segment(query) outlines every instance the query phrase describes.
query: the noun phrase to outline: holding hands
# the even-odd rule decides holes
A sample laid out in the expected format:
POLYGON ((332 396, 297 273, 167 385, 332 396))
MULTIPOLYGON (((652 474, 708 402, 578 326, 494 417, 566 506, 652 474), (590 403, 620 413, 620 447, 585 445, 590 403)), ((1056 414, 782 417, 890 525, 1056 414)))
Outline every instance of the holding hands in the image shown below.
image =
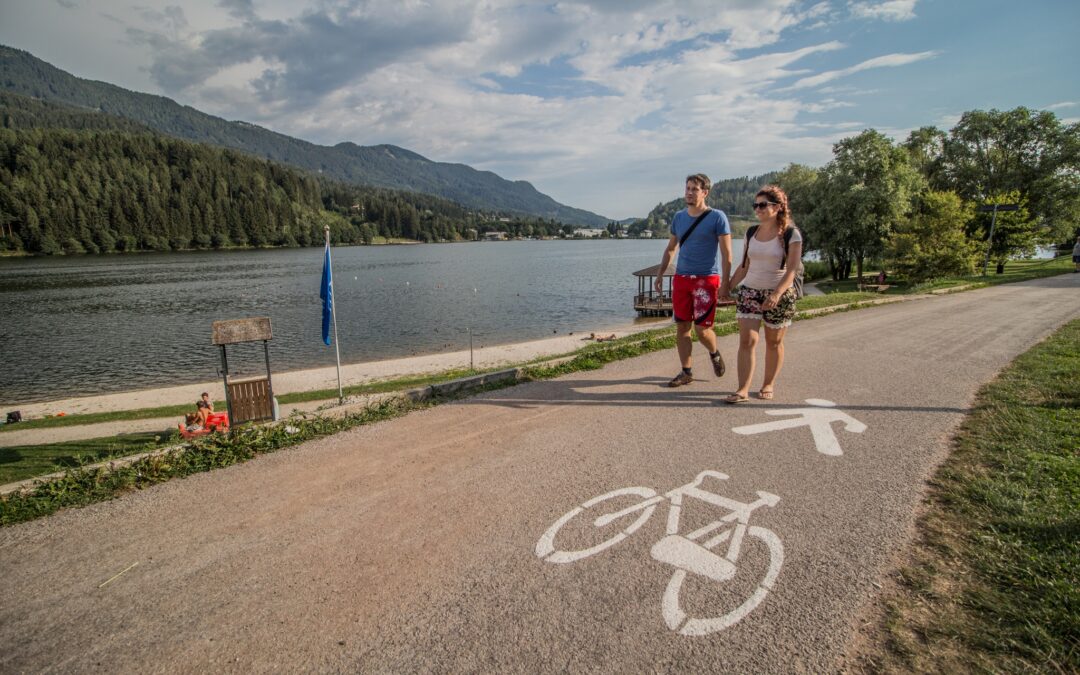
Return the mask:
POLYGON ((766 311, 773 309, 777 306, 780 298, 780 294, 778 294, 774 291, 768 295, 766 299, 762 303, 762 309, 766 311))

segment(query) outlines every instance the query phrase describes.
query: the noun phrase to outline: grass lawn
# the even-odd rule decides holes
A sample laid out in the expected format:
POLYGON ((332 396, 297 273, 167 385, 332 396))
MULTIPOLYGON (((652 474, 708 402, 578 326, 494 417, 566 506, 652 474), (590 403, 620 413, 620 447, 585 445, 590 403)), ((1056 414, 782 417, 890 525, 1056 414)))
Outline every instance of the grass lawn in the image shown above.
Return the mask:
MULTIPOLYGON (((194 403, 151 408, 95 413, 67 415, 62 417, 50 417, 26 420, 17 424, 0 426, 0 433, 22 429, 33 429, 52 428, 118 421, 174 417, 178 423, 183 415, 194 410, 194 403)), ((419 387, 487 371, 470 371, 465 368, 432 375, 408 377, 346 387, 342 390, 345 396, 379 393, 419 387)), ((281 404, 287 404, 336 399, 339 391, 335 388, 283 394, 276 397, 281 404)), ((215 410, 222 411, 226 410, 226 401, 214 401, 215 410)))
POLYGON ((1074 321, 1025 354, 980 392, 975 408, 956 437, 954 452, 935 476, 911 560, 898 574, 896 589, 886 593, 880 643, 874 653, 860 655, 861 665, 874 672, 1080 672, 1080 376, 1080 321, 1074 321))
POLYGON ((91 439, 46 445, 0 447, 0 484, 18 481, 116 457, 131 455, 174 442, 176 433, 162 431, 158 433, 151 432, 135 433, 100 439, 91 439))
MULTIPOLYGON (((886 283, 892 286, 883 293, 888 295, 926 292, 939 289, 972 285, 979 287, 1015 282, 1057 275, 1073 270, 1074 266, 1069 256, 1060 256, 1052 259, 1015 260, 1008 263, 1003 274, 995 274, 993 265, 989 268, 986 276, 979 274, 963 277, 957 277, 921 283, 913 283, 889 278, 886 283)), ((826 280, 817 282, 817 287, 825 293, 848 292, 856 292, 858 283, 855 278, 838 281, 826 280)), ((865 276, 875 276, 879 270, 874 268, 864 270, 865 276)))

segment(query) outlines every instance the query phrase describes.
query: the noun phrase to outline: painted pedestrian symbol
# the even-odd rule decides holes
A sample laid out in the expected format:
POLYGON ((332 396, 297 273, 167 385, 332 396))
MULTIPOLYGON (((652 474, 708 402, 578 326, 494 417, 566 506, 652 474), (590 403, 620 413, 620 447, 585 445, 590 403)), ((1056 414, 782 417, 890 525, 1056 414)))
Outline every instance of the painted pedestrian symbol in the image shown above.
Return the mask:
POLYGON ((661 613, 668 627, 682 635, 699 636, 726 629, 744 618, 766 598, 780 572, 784 553, 780 538, 768 528, 747 525, 751 515, 762 506, 774 507, 781 499, 776 495, 758 490, 758 499, 749 503, 732 500, 701 487, 707 478, 727 480, 728 475, 706 469, 690 483, 659 496, 652 488, 638 486, 618 489, 591 499, 562 516, 541 536, 534 550, 538 557, 550 563, 572 563, 601 552, 625 540, 648 521, 660 503, 669 501, 666 534, 650 548, 652 558, 675 568, 661 602, 661 613), (762 577, 749 576, 747 580, 757 584, 752 589, 733 592, 737 606, 728 610, 729 605, 715 608, 716 615, 697 617, 688 615, 683 586, 690 574, 703 581, 721 584, 735 579, 747 534, 758 556, 758 564, 746 567, 762 577), (727 514, 684 535, 679 532, 683 503, 686 496, 723 509, 727 514), (595 527, 604 539, 588 548, 559 549, 555 539, 572 520, 571 531, 591 533, 595 527), (726 543, 726 551, 719 553, 712 551, 726 543), (760 564, 767 555, 767 566, 760 564))
POLYGON ((733 432, 744 435, 754 434, 805 426, 810 428, 817 450, 822 454, 833 456, 842 455, 841 447, 832 427, 833 422, 843 422, 845 430, 855 433, 861 433, 868 429, 866 425, 836 408, 836 403, 822 399, 807 399, 805 402, 815 407, 765 411, 770 415, 800 415, 800 417, 732 428, 733 432))

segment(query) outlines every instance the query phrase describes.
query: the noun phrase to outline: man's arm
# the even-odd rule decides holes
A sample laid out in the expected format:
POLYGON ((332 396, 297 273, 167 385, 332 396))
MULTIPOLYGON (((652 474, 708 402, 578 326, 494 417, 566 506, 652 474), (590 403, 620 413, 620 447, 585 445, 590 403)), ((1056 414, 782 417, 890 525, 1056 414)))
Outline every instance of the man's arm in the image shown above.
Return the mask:
POLYGON ((654 282, 654 288, 658 293, 662 293, 664 275, 679 246, 678 238, 673 234, 669 239, 666 249, 665 249, 657 276, 654 282))
POLYGON ((730 234, 724 234, 717 237, 721 258, 721 278, 719 290, 719 297, 725 299, 729 299, 730 295, 729 280, 731 269, 732 246, 730 234))
MULTIPOLYGON (((728 281, 729 293, 744 279, 748 269, 741 263, 735 268, 735 272, 728 281)), ((742 260, 745 260, 745 250, 749 243, 749 238, 744 236, 744 254, 742 260)))

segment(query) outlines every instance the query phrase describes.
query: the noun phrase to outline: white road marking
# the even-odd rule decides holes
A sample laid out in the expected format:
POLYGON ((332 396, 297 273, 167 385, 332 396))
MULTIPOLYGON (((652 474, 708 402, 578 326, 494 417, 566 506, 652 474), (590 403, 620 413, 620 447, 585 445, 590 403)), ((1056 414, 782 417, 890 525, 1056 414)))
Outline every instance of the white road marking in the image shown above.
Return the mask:
POLYGON ((661 502, 668 502, 667 534, 651 547, 652 559, 675 568, 661 601, 661 613, 668 627, 682 635, 699 636, 725 629, 740 621, 764 600, 779 574, 784 554, 781 540, 769 529, 746 525, 754 511, 763 506, 774 507, 781 499, 776 495, 758 490, 758 499, 749 503, 733 500, 702 488, 706 478, 727 479, 728 475, 715 471, 701 471, 693 482, 674 489, 663 495, 648 487, 629 487, 612 491, 589 500, 560 517, 538 540, 534 551, 539 558, 552 563, 571 563, 598 553, 623 541, 644 525, 661 502), (716 583, 723 583, 735 577, 745 534, 762 541, 770 558, 764 576, 747 598, 731 611, 712 617, 689 617, 681 607, 680 594, 688 574, 706 578, 716 583), (616 524, 614 532, 599 535, 608 538, 588 548, 576 550, 558 550, 555 540, 561 529, 569 522, 579 517, 601 530, 624 518, 638 513, 637 518, 621 529, 616 524), (701 500, 729 513, 687 535, 679 534, 681 504, 685 497, 701 500), (602 512, 608 499, 619 499, 619 504, 625 504, 625 497, 640 497, 639 503, 596 517, 596 511, 602 512), (702 544, 698 540, 732 524, 702 544), (724 553, 712 550, 729 541, 724 553))
POLYGON ((866 425, 843 412, 835 409, 836 403, 823 399, 809 399, 805 401, 815 407, 780 410, 766 410, 767 415, 801 415, 801 417, 732 428, 733 432, 743 435, 749 435, 806 426, 810 428, 817 450, 823 455, 838 456, 843 454, 838 440, 831 426, 832 422, 843 422, 845 430, 855 433, 861 433, 868 429, 866 425))

